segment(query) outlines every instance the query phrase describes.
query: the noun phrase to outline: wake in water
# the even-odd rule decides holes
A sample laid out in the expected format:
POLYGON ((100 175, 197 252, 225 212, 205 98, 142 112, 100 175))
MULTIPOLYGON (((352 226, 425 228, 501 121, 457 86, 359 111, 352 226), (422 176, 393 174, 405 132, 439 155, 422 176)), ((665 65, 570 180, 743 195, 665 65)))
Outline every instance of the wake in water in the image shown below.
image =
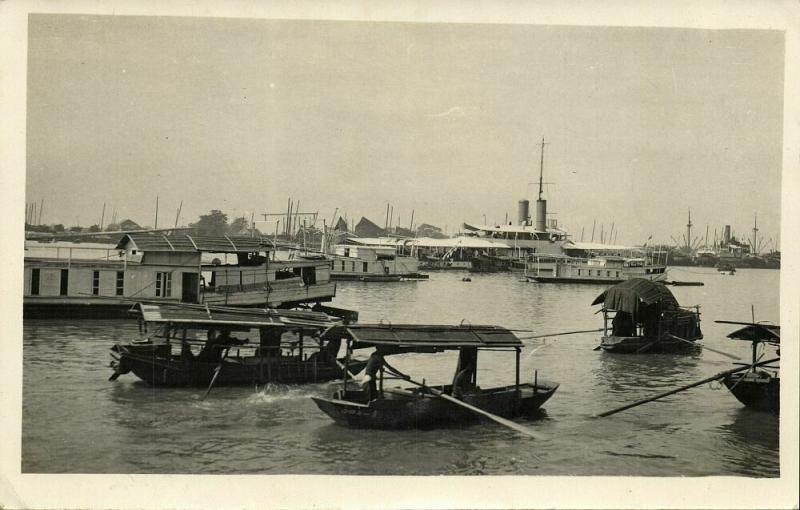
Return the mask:
POLYGON ((247 398, 247 404, 258 404, 269 403, 277 401, 307 399, 313 396, 324 396, 327 392, 328 384, 323 384, 296 386, 277 383, 268 383, 263 386, 256 386, 255 392, 247 398))

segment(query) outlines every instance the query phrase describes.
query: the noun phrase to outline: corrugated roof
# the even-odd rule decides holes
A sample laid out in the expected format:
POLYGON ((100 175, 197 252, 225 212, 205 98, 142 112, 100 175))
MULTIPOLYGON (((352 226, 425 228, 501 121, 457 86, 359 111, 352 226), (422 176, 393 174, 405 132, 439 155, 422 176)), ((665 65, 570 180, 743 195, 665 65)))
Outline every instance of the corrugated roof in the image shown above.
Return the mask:
POLYGON ((350 338, 354 340, 354 348, 362 348, 374 346, 389 346, 412 351, 416 349, 431 351, 464 347, 519 347, 523 344, 512 332, 503 327, 482 325, 477 326, 419 325, 358 324, 346 326, 337 326, 326 332, 325 337, 350 338))
POLYGON ((271 248, 272 244, 269 240, 260 238, 226 236, 218 237, 182 234, 174 235, 152 234, 126 234, 115 247, 119 249, 125 249, 129 243, 133 242, 138 249, 144 252, 150 251, 157 252, 205 252, 228 253, 251 252, 267 251, 271 248))
POLYGON ((211 307, 206 308, 201 305, 165 305, 143 304, 138 305, 143 321, 150 323, 171 323, 189 327, 207 328, 217 326, 223 326, 233 328, 253 328, 269 326, 325 328, 335 325, 338 321, 321 312, 265 309, 255 310, 216 308, 211 307))
POLYGON ((637 316, 640 304, 648 305, 659 302, 667 309, 679 308, 679 304, 668 288, 663 284, 640 278, 632 278, 616 285, 606 290, 593 301, 592 305, 604 303, 606 309, 623 311, 637 316))

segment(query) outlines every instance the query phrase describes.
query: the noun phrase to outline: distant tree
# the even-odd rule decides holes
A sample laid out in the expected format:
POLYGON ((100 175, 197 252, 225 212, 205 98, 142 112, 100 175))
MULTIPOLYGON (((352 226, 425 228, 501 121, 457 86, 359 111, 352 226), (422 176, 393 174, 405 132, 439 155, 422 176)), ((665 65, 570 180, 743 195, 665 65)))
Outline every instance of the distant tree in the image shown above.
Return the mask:
POLYGON ((81 232, 83 231, 83 227, 79 226, 73 226, 69 228, 70 233, 71 232, 81 232))
POLYGON ((57 225, 53 225, 52 230, 54 232, 64 232, 65 230, 65 228, 63 224, 55 224, 57 225))
POLYGON ((213 236, 225 236, 228 232, 227 215, 219 210, 211 210, 208 214, 200 216, 198 222, 188 225, 192 228, 196 229, 199 234, 213 236))
POLYGON ((108 232, 111 232, 121 230, 121 227, 119 223, 110 223, 112 224, 108 224, 104 230, 108 232))
POLYGON ((91 225, 88 229, 89 232, 100 232, 101 230, 99 226, 100 225, 94 224, 96 225, 91 225))
POLYGON ((231 235, 249 235, 249 223, 244 217, 239 217, 232 221, 228 228, 228 233, 231 235))

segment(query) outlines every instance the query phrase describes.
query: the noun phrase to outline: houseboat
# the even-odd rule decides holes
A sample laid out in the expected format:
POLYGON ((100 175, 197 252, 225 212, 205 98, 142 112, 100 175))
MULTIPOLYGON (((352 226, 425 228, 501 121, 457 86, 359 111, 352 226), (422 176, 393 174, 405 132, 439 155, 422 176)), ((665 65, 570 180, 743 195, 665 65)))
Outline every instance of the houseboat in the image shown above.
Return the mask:
POLYGON ((534 257, 533 261, 528 263, 525 276, 528 281, 546 283, 614 284, 634 278, 639 278, 654 281, 664 281, 667 276, 666 266, 653 263, 646 258, 615 256, 600 256, 588 258, 581 258, 566 256, 547 255, 534 257))
POLYGON ((45 243, 25 242, 23 311, 26 317, 79 316, 105 318, 112 316, 123 316, 134 301, 148 301, 156 303, 203 303, 212 305, 289 307, 316 304, 329 301, 335 296, 336 286, 330 279, 330 264, 326 261, 279 260, 268 239, 244 237, 210 237, 185 234, 172 235, 156 234, 127 234, 115 245, 91 245, 84 243, 45 243))
POLYGON ((686 352, 695 347, 694 341, 704 338, 700 329, 700 315, 699 306, 689 307, 681 307, 669 289, 663 284, 640 278, 634 278, 616 285, 603 292, 593 301, 592 305, 602 304, 603 324, 603 336, 598 349, 615 353, 665 353, 686 352))
POLYGON ((428 275, 419 272, 419 261, 413 252, 413 246, 409 245, 398 239, 388 238, 351 238, 344 244, 333 245, 328 250, 326 257, 330 262, 330 276, 332 280, 371 281, 397 281, 411 279, 427 279, 428 275))

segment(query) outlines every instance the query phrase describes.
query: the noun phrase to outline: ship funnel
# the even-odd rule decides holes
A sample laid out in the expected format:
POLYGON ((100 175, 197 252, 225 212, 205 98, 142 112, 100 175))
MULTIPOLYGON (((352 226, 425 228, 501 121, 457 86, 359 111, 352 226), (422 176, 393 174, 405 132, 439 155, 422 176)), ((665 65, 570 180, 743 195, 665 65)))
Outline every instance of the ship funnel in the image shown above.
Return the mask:
POLYGON ((535 226, 536 230, 544 232, 547 230, 546 221, 546 200, 542 199, 538 199, 536 202, 536 222, 535 226))
POLYGON ((724 235, 723 240, 724 238, 724 243, 726 244, 730 243, 731 237, 731 229, 730 225, 725 225, 724 231, 724 235))
POLYGON ((526 198, 519 201, 518 208, 518 225, 523 226, 527 225, 529 221, 530 216, 529 211, 529 202, 526 198))

